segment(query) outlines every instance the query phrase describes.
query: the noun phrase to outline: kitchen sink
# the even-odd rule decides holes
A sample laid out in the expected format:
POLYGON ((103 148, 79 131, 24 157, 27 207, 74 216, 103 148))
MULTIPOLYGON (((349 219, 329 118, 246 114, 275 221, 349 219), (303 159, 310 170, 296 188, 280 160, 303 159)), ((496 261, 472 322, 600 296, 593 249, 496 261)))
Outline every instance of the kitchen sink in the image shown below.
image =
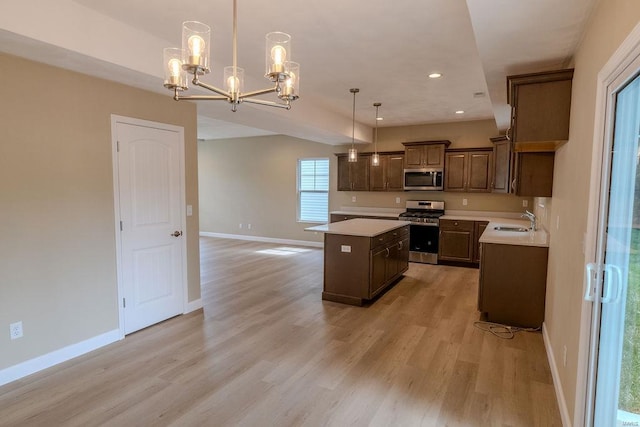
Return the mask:
POLYGON ((494 230, 500 231, 519 232, 526 232, 530 231, 528 228, 512 226, 496 226, 495 228, 494 226, 494 230))

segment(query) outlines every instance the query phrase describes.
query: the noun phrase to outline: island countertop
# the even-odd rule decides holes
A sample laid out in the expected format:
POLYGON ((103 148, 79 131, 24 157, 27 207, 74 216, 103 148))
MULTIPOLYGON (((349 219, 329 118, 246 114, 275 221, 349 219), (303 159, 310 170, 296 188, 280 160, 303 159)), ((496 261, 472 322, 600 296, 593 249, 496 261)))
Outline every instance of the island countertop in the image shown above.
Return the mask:
POLYGON ((305 228, 306 231, 312 231, 321 232, 329 234, 336 234, 366 237, 373 237, 378 235, 410 224, 408 221, 373 219, 361 218, 356 218, 348 220, 316 226, 305 228))

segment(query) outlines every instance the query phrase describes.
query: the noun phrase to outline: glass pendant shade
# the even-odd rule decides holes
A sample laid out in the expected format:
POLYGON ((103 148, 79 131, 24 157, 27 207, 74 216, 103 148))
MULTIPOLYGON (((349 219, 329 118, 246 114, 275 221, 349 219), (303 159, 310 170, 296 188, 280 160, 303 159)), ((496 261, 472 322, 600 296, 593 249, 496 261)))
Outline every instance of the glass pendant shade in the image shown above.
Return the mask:
POLYGON ((271 32, 266 35, 266 45, 265 49, 266 67, 265 77, 269 78, 272 82, 283 81, 287 78, 285 71, 285 62, 291 61, 291 36, 285 33, 279 32, 271 32))
POLYGON ((285 72, 289 77, 285 81, 282 87, 279 95, 278 95, 280 99, 293 101, 299 98, 300 65, 296 62, 286 61, 284 67, 285 72))
POLYGON ((171 89, 186 90, 188 87, 187 73, 183 68, 183 50, 178 48, 165 48, 163 51, 164 73, 164 87, 171 89))
POLYGON ((348 151, 348 161, 351 162, 357 162, 358 158, 357 149, 355 148, 350 148, 348 151))
POLYGON ((211 31, 209 26, 197 21, 184 21, 182 29, 182 48, 184 52, 183 61, 183 67, 191 73, 195 72, 201 75, 209 72, 210 45, 211 31))
POLYGON ((378 122, 380 119, 378 115, 378 110, 381 105, 381 103, 377 102, 372 105, 375 107, 376 111, 375 123, 374 140, 374 153, 372 156, 372 166, 380 166, 380 157, 377 151, 378 128, 378 122))
POLYGON ((239 67, 235 67, 235 74, 233 66, 228 66, 224 68, 224 77, 225 89, 233 95, 238 95, 242 93, 244 89, 244 69, 239 67))

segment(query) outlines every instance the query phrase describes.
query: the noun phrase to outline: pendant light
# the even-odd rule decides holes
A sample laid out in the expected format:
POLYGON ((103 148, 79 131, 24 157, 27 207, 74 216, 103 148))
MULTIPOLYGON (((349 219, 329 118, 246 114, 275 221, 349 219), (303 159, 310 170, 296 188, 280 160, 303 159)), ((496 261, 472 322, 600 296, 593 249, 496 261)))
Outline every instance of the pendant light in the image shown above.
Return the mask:
POLYGON ((355 109, 356 105, 355 101, 356 95, 360 90, 357 88, 351 88, 350 91, 353 95, 353 104, 352 137, 352 142, 351 147, 348 152, 348 162, 358 162, 358 154, 354 144, 355 140, 355 109))
POLYGON ((380 157, 377 151, 378 128, 378 122, 380 119, 378 115, 378 110, 381 105, 381 103, 377 102, 372 105, 376 108, 375 124, 374 139, 374 153, 372 156, 372 166, 379 166, 380 164, 380 157))

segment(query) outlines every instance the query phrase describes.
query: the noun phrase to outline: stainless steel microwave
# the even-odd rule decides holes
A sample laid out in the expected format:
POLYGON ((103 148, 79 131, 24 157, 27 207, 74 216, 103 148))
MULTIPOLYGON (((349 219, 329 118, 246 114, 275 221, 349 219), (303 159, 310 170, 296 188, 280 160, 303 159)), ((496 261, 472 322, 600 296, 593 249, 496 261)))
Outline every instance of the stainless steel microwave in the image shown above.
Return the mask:
POLYGON ((404 169, 404 184, 403 186, 404 190, 409 190, 434 191, 443 190, 443 168, 422 168, 420 169, 404 169))

